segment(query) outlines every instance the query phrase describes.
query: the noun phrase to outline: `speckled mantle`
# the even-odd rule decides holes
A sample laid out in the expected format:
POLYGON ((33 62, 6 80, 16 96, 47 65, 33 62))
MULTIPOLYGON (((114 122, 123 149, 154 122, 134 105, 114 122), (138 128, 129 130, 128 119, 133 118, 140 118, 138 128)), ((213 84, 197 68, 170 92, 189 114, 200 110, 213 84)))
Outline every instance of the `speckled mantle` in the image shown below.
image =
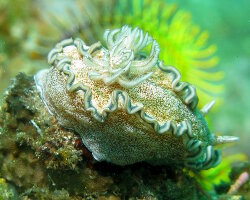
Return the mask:
POLYGON ((104 36, 107 48, 98 42, 88 47, 81 39, 68 39, 58 43, 48 56, 48 61, 52 68, 38 72, 35 77, 36 84, 41 93, 41 97, 51 114, 55 115, 61 125, 74 130, 80 134, 85 145, 92 153, 96 160, 103 160, 120 165, 127 165, 142 161, 146 161, 155 164, 184 164, 189 167, 200 169, 207 169, 218 165, 222 159, 219 150, 214 150, 213 146, 218 140, 209 130, 203 116, 213 105, 209 104, 200 112, 196 107, 198 100, 195 89, 192 85, 180 81, 180 73, 173 67, 166 66, 159 59, 160 48, 157 42, 138 28, 133 29, 125 25, 122 29, 106 30, 104 36), (151 51, 147 53, 148 48, 151 44, 151 51))

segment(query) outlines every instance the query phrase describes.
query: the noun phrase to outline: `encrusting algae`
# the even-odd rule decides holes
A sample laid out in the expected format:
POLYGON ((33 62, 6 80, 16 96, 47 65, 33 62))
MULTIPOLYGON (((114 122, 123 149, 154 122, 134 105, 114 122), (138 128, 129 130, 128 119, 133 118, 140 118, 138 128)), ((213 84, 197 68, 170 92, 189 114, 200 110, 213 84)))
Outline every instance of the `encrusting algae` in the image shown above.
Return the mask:
POLYGON ((126 165, 144 161, 155 164, 182 164, 195 169, 206 169, 217 166, 221 160, 221 153, 213 148, 215 144, 236 141, 236 137, 216 137, 209 130, 206 121, 203 116, 210 110, 214 102, 208 104, 200 111, 196 108, 198 100, 194 86, 184 82, 180 82, 180 73, 173 67, 165 66, 163 62, 159 60, 160 47, 156 40, 138 28, 133 29, 128 26, 124 26, 120 29, 108 30, 104 31, 104 37, 107 47, 106 49, 99 41, 88 47, 81 39, 67 39, 57 44, 55 48, 48 54, 48 61, 52 68, 42 70, 35 75, 36 86, 41 93, 41 98, 51 114, 55 116, 62 126, 74 130, 81 135, 83 143, 92 153, 95 159, 99 161, 103 160, 120 165, 126 165), (151 44, 151 52, 146 52, 151 44))

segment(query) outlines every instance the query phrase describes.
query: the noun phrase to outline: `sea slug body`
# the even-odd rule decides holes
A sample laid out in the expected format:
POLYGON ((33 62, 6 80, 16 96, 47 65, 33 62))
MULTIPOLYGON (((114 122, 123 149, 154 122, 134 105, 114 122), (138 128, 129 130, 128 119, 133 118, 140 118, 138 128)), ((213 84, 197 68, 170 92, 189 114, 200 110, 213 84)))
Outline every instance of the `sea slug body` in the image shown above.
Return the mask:
POLYGON ((221 151, 213 149, 215 144, 236 140, 232 137, 220 137, 219 141, 209 130, 204 116, 211 108, 214 102, 210 103, 200 111, 196 108, 198 101, 195 88, 188 83, 180 82, 180 73, 174 67, 166 66, 159 58, 160 48, 157 42, 150 36, 138 28, 133 29, 124 25, 121 29, 109 30, 104 31, 104 39, 107 49, 99 42, 88 46, 80 39, 66 39, 56 45, 48 55, 48 62, 52 68, 39 71, 35 76, 35 81, 43 101, 51 114, 55 115, 59 123, 66 128, 75 130, 82 138, 83 143, 92 153, 95 159, 100 161, 104 160, 119 165, 126 165, 144 161, 154 164, 178 164, 197 169, 208 169, 219 164, 221 160, 221 151))

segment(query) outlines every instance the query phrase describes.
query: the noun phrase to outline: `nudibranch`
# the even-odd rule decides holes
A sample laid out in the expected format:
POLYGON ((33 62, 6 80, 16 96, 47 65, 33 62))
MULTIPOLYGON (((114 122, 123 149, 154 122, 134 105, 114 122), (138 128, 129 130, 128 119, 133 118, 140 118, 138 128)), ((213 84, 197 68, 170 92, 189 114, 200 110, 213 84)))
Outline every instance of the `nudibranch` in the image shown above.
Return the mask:
POLYGON ((156 40, 138 28, 132 28, 126 25, 119 29, 107 30, 104 33, 105 46, 98 42, 88 46, 80 39, 67 39, 60 42, 48 53, 48 62, 51 68, 39 71, 34 78, 42 100, 50 113, 54 115, 63 127, 76 131, 81 137, 84 144, 92 153, 94 158, 99 161, 104 160, 119 165, 127 165, 143 161, 154 164, 176 164, 198 169, 208 169, 217 165, 221 162, 221 152, 213 148, 215 144, 236 140, 236 137, 225 136, 217 137, 209 131, 204 115, 210 110, 214 102, 207 105, 200 111, 196 108, 198 101, 195 88, 188 83, 180 81, 181 76, 177 69, 171 66, 167 66, 159 59, 160 47, 156 40))

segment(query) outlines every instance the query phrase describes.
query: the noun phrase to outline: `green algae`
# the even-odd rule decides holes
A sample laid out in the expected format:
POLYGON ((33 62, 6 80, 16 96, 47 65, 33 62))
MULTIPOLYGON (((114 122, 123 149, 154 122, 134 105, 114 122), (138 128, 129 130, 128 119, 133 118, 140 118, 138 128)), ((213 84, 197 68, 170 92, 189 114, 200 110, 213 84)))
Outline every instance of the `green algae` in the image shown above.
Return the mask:
POLYGON ((7 184, 5 179, 1 178, 0 179, 0 200, 12 200, 16 198, 15 190, 13 188, 9 188, 11 187, 7 184))

